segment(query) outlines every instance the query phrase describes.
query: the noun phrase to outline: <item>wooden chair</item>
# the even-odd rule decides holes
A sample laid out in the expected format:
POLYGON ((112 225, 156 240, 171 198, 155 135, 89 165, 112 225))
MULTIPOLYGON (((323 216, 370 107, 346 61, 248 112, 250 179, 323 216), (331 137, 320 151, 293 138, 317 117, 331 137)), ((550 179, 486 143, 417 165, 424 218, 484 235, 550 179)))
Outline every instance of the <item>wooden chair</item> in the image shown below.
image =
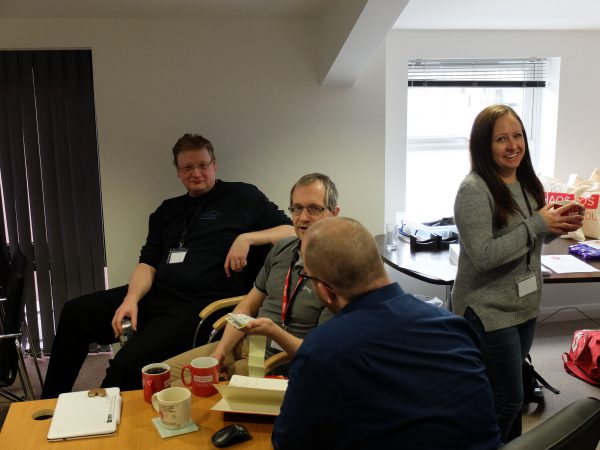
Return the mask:
POLYGON ((218 330, 214 330, 214 324, 220 320, 225 320, 226 314, 232 311, 235 307, 245 296, 237 296, 214 301, 204 308, 203 308, 199 314, 200 320, 194 337, 193 348, 199 345, 212 342, 215 338, 216 334, 224 327, 225 323, 223 323, 218 330), (203 342, 201 338, 198 344, 198 337, 204 335, 208 336, 207 340, 203 342), (210 327, 210 331, 204 331, 210 327))
MULTIPOLYGON (((212 321, 212 329, 208 336, 207 344, 213 342, 217 337, 221 335, 224 328, 227 323, 226 316, 228 312, 232 311, 245 296, 238 296, 214 301, 202 310, 199 315, 201 320, 198 329, 208 321, 212 321), (219 317, 216 320, 213 316, 219 317)), ((278 367, 291 361, 291 357, 285 352, 280 352, 270 357, 265 360, 265 373, 268 374, 278 367)), ((195 336, 194 342, 197 341, 195 336)))

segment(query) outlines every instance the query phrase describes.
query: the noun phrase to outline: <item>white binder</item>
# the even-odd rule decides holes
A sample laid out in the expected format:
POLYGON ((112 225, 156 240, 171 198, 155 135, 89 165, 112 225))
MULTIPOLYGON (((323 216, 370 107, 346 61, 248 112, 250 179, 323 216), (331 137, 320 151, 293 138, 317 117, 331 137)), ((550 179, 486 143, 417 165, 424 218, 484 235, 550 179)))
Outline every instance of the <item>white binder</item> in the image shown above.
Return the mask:
POLYGON ((105 388, 106 396, 89 396, 87 391, 65 393, 59 395, 47 437, 49 441, 107 436, 115 434, 120 420, 121 404, 120 388, 105 388))

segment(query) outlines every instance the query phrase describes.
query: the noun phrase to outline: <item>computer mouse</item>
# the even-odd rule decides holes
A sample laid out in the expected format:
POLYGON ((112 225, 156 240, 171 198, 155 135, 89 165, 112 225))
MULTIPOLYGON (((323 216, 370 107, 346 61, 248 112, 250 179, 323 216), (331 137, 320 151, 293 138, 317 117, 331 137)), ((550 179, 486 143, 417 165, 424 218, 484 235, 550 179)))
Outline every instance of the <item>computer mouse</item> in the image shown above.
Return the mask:
POLYGON ((215 432, 212 437, 212 442, 216 447, 221 448, 230 446, 250 439, 251 437, 247 429, 243 426, 239 424, 234 424, 225 427, 215 432))

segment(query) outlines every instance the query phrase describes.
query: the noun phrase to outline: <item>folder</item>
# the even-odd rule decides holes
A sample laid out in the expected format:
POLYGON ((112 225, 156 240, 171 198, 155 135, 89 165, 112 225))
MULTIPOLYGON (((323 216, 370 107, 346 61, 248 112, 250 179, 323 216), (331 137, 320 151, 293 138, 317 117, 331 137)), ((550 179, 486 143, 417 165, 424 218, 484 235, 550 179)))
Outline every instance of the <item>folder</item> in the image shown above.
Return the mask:
POLYGON ((105 388, 106 396, 95 395, 89 396, 87 391, 83 391, 60 394, 54 412, 47 437, 48 441, 57 441, 69 439, 89 438, 114 435, 117 430, 117 426, 120 420, 121 404, 120 388, 105 388))
POLYGON ((224 384, 214 385, 220 393, 222 398, 218 403, 213 406, 212 410, 228 412, 269 415, 276 416, 279 414, 287 386, 288 380, 282 379, 250 377, 233 375, 228 385, 224 384))

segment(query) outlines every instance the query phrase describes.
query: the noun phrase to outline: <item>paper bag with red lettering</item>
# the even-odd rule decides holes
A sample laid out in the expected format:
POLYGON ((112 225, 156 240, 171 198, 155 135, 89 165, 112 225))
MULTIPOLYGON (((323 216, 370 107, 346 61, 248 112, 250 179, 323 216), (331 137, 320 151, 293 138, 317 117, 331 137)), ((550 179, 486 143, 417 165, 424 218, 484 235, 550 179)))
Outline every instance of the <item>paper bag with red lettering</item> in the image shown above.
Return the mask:
POLYGON ((571 348, 568 353, 563 353, 563 361, 566 372, 591 384, 600 386, 600 330, 578 330, 574 332, 571 348))
MULTIPOLYGON (((585 191, 587 185, 574 185, 569 183, 565 183, 556 178, 547 177, 540 174, 539 178, 544 188, 545 199, 546 203, 569 201, 577 202, 581 193, 585 191)), ((581 228, 561 237, 573 239, 579 241, 584 241, 585 239, 584 233, 581 228)))
POLYGON ((600 169, 595 169, 588 180, 585 181, 580 185, 585 186, 585 190, 579 195, 579 202, 585 207, 584 222, 583 220, 582 230, 585 236, 589 238, 600 239, 600 169))

